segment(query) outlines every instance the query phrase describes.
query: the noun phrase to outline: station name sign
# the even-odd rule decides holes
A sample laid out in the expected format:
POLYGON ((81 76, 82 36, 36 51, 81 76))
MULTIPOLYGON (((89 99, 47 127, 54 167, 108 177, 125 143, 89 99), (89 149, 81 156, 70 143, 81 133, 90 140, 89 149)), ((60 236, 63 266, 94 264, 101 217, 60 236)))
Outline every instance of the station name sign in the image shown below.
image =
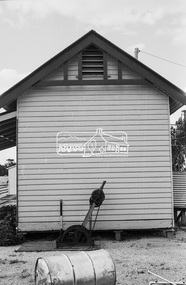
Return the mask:
POLYGON ((127 141, 127 134, 124 132, 113 132, 115 133, 104 132, 102 128, 97 128, 95 133, 87 132, 61 132, 57 133, 56 140, 56 150, 57 154, 63 156, 72 155, 76 155, 84 157, 99 156, 128 156, 129 145, 127 141))

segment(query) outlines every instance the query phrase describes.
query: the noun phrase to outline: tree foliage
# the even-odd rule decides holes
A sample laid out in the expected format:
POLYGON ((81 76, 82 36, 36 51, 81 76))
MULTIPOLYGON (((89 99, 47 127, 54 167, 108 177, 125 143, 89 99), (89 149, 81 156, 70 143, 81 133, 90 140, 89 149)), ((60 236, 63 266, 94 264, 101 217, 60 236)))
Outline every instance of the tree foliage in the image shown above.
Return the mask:
POLYGON ((5 164, 3 165, 0 164, 0 176, 7 176, 8 174, 8 168, 16 164, 17 163, 13 160, 15 159, 7 159, 5 164))
POLYGON ((0 164, 0 176, 7 176, 8 175, 8 171, 5 166, 0 164))
POLYGON ((174 128, 172 125, 171 130, 171 134, 172 152, 172 165, 173 171, 185 171, 185 166, 186 148, 186 125, 185 120, 180 117, 177 122, 176 121, 174 128))

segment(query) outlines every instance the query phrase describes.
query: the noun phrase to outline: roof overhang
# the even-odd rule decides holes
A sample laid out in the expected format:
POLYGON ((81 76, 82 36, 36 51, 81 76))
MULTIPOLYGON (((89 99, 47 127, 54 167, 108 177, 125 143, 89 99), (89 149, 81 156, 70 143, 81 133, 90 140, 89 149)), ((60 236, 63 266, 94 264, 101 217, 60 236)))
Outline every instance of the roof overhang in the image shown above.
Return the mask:
POLYGON ((0 151, 11 147, 16 146, 16 124, 17 112, 15 111, 13 112, 7 112, 0 114, 0 151))
POLYGON ((68 60, 76 55, 84 49, 91 44, 93 44, 107 53, 111 55, 130 69, 136 73, 142 78, 146 79, 150 84, 165 94, 170 97, 170 114, 174 113, 177 109, 178 110, 181 106, 186 105, 186 93, 182 90, 148 67, 118 47, 108 40, 103 37, 99 34, 92 30, 76 41, 68 47, 45 63, 29 75, 15 85, 0 96, 0 108, 4 108, 8 111, 16 110, 16 101, 19 96, 25 93, 44 79, 56 70, 68 60))

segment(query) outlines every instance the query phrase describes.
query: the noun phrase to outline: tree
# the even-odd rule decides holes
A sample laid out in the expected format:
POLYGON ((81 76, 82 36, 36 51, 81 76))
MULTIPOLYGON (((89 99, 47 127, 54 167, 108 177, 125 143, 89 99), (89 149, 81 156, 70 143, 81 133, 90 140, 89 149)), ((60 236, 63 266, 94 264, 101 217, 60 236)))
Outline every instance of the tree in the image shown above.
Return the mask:
POLYGON ((8 161, 3 165, 0 164, 0 176, 7 176, 8 174, 8 168, 14 165, 16 165, 16 161, 15 163, 14 159, 9 159, 5 160, 8 161))
POLYGON ((0 163, 0 176, 6 176, 7 174, 7 167, 6 169, 5 165, 1 165, 0 163))
POLYGON ((6 168, 8 168, 17 164, 16 163, 14 160, 15 159, 7 159, 6 161, 8 162, 5 164, 6 168))
POLYGON ((174 128, 172 125, 171 130, 171 134, 172 152, 172 165, 173 171, 183 171, 185 170, 185 166, 186 148, 186 124, 185 120, 180 117, 177 122, 176 121, 174 128))

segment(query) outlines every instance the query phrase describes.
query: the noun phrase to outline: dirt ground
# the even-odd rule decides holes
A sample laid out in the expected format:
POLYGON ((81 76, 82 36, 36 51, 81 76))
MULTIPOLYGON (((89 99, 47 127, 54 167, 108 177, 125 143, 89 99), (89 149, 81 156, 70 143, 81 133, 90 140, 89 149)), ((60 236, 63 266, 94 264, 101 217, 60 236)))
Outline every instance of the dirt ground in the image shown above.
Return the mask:
MULTIPOLYGON (((151 281, 163 281, 148 273, 149 270, 171 281, 182 282, 186 282, 186 228, 183 227, 176 230, 172 239, 169 239, 162 235, 162 232, 129 232, 124 234, 121 241, 116 241, 113 235, 110 234, 101 236, 97 242, 100 247, 108 251, 112 257, 116 266, 117 282, 116 284, 129 285, 147 285, 151 281)), ((63 254, 64 252, 59 251, 41 252, 16 252, 21 246, 13 246, 9 247, 0 247, 0 285, 34 285, 34 269, 36 261, 38 257, 54 256, 63 254)))

